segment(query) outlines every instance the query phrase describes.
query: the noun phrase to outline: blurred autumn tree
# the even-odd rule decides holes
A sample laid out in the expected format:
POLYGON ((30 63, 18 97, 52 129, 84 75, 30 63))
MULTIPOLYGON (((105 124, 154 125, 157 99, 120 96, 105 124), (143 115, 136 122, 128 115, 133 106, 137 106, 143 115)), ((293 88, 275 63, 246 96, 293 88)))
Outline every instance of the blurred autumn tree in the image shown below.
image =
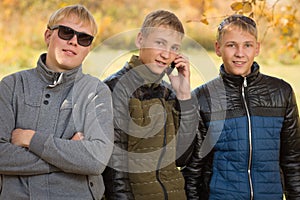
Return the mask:
POLYGON ((188 0, 193 4, 200 8, 200 14, 198 18, 188 20, 189 23, 198 22, 209 26, 211 23, 215 23, 216 19, 220 21, 227 16, 235 13, 245 15, 256 20, 259 30, 260 42, 263 43, 263 49, 269 52, 263 52, 264 55, 276 59, 285 64, 299 63, 300 51, 300 0, 238 0, 218 2, 213 0, 188 0))
MULTIPOLYGON (((212 50, 213 48, 215 33, 219 22, 226 16, 234 13, 238 13, 252 17, 256 20, 259 28, 260 40, 263 44, 263 49, 262 54, 269 59, 275 59, 285 63, 295 63, 299 62, 300 52, 300 22, 300 17, 299 10, 300 0, 233 0, 229 1, 209 0, 167 0, 163 1, 159 0, 144 1, 136 0, 114 0, 109 2, 102 0, 50 0, 46 1, 40 0, 0 0, 0 32, 1 36, 0 45, 0 67, 6 66, 31 67, 35 64, 38 55, 46 49, 43 39, 43 34, 50 14, 55 10, 69 4, 80 3, 86 6, 94 15, 99 25, 98 29, 99 33, 94 45, 98 44, 102 41, 114 35, 140 26, 145 15, 152 10, 157 9, 167 9, 173 11, 182 19, 188 35, 198 42, 208 50, 212 50)), ((123 44, 117 45, 126 45, 126 40, 123 44)))

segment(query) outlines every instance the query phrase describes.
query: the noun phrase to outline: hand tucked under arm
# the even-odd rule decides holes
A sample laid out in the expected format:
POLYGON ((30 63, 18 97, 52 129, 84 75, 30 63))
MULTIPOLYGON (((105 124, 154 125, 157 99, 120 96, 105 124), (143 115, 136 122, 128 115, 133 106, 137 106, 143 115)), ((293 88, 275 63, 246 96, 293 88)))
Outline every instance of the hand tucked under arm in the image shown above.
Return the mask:
POLYGON ((32 138, 35 133, 35 131, 34 130, 24 129, 16 128, 18 129, 14 129, 11 134, 12 135, 11 139, 11 143, 18 146, 23 147, 24 147, 28 148, 32 138))
POLYGON ((81 132, 76 132, 71 139, 72 140, 77 141, 85 139, 84 138, 84 134, 81 132))
POLYGON ((182 55, 178 55, 174 60, 175 64, 176 69, 177 67, 178 75, 175 75, 177 76, 170 74, 169 76, 172 86, 176 92, 176 95, 179 100, 187 100, 191 98, 190 83, 190 67, 189 60, 183 56, 182 55))

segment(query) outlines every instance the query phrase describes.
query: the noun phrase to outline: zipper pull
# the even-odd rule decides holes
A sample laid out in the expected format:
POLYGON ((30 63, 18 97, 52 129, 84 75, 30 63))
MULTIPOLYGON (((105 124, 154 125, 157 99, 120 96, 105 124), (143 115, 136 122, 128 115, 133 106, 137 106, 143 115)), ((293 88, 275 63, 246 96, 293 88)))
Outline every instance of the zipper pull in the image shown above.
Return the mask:
POLYGON ((244 77, 243 86, 246 87, 247 87, 247 79, 248 78, 244 77))
POLYGON ((48 85, 48 87, 54 88, 56 86, 60 84, 61 84, 63 75, 63 72, 59 73, 59 77, 58 74, 55 74, 55 76, 53 84, 48 85))

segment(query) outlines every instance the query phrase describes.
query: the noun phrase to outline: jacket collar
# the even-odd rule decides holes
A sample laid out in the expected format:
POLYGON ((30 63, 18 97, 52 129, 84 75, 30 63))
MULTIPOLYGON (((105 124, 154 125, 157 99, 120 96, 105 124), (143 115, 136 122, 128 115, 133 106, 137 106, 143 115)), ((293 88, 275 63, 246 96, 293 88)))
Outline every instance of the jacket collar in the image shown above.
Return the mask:
POLYGON ((145 85, 152 86, 152 87, 157 85, 161 82, 163 77, 165 73, 159 75, 154 73, 144 64, 140 61, 138 56, 134 55, 133 55, 130 60, 125 67, 128 70, 134 70, 140 78, 142 78, 145 85))
POLYGON ((45 63, 46 63, 46 53, 41 55, 37 63, 37 65, 36 69, 41 79, 48 84, 48 87, 55 87, 58 85, 63 84, 72 83, 77 79, 81 78, 83 76, 82 69, 82 65, 79 66, 73 69, 63 72, 56 72, 48 68, 45 63))
MULTIPOLYGON (((242 84, 245 78, 241 76, 237 75, 232 75, 225 72, 224 64, 222 64, 220 68, 220 75, 224 81, 229 83, 230 84, 237 86, 242 84)), ((255 61, 252 65, 251 69, 251 73, 250 74, 246 76, 247 83, 250 84, 259 78, 261 74, 260 73, 259 66, 255 61)))

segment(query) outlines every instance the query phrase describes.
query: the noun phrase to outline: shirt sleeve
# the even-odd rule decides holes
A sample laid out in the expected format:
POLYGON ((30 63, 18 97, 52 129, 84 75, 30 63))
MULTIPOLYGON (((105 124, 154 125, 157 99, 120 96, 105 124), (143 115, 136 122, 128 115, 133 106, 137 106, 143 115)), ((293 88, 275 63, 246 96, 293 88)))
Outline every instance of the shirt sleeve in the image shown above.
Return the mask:
POLYGON ((18 111, 13 105, 13 97, 15 92, 15 85, 17 76, 12 76, 5 77, 0 83, 0 141, 0 174, 13 175, 35 175, 53 172, 56 171, 60 171, 59 169, 46 162, 38 156, 28 151, 28 149, 14 145, 10 142, 11 138, 11 132, 16 128, 15 126, 16 122, 15 117, 18 111))
POLYGON ((197 110, 197 101, 196 99, 193 95, 192 98, 188 100, 180 101, 176 101, 175 107, 175 118, 176 120, 179 124, 176 125, 178 131, 177 132, 176 137, 177 141, 176 146, 176 165, 179 167, 184 167, 190 158, 194 147, 193 143, 195 139, 197 131, 199 118, 197 110))
POLYGON ((284 177, 284 187, 286 198, 288 200, 300 199, 300 183, 299 185, 300 177, 300 128, 299 115, 294 92, 290 89, 286 89, 285 91, 289 91, 291 92, 285 96, 288 96, 288 102, 284 120, 281 135, 281 149, 280 162, 284 177))

